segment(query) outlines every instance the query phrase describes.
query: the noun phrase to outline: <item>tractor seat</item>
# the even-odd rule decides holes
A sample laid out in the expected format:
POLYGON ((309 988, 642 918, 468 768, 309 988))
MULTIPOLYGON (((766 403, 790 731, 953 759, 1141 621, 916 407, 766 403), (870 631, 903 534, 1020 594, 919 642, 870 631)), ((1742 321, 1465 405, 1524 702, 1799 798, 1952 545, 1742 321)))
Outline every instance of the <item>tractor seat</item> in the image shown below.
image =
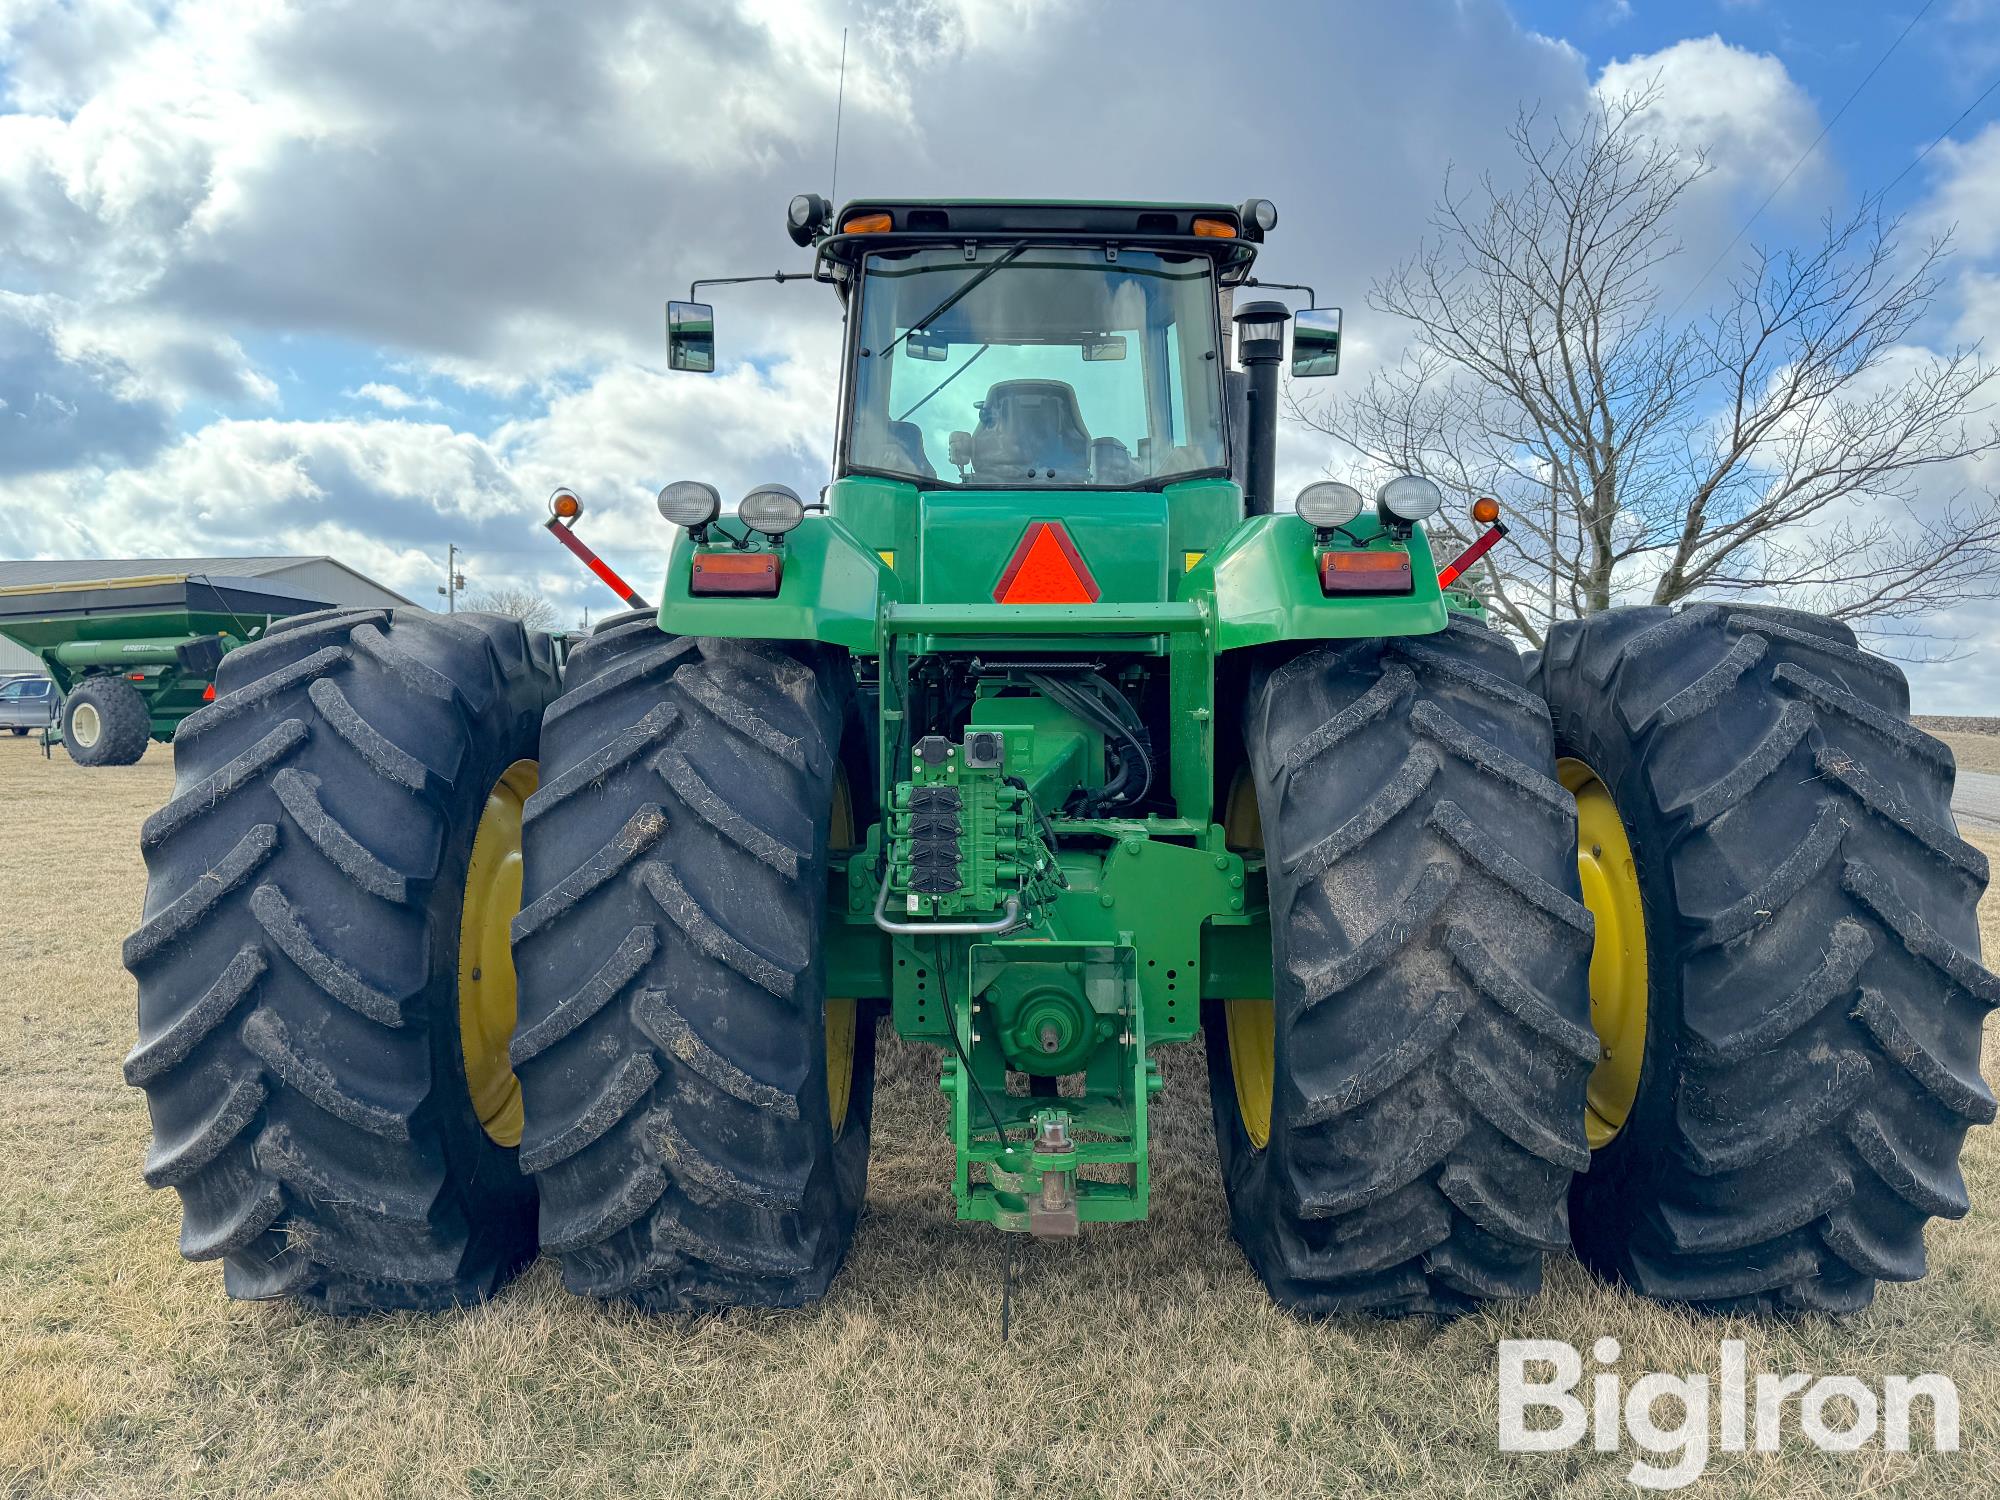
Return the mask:
POLYGON ((921 428, 916 422, 891 420, 887 425, 889 442, 901 457, 904 471, 921 475, 925 479, 935 480, 936 472, 926 452, 921 428))
POLYGON ((994 383, 979 407, 979 422, 971 435, 972 469, 987 478, 1024 480, 1053 470, 1057 478, 1088 480, 1092 445, 1073 386, 1064 381, 1045 379, 1021 379, 994 383))

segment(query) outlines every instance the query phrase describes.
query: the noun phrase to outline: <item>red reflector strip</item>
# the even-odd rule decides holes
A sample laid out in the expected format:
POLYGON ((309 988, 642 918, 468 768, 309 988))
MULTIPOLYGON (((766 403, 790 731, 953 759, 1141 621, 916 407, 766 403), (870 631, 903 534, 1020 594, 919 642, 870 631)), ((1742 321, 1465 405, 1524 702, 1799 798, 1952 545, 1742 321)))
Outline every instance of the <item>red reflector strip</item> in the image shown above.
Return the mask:
POLYGON ((994 601, 1004 604, 1087 604, 1097 602, 1102 592, 1061 521, 1035 521, 1028 526, 993 591, 994 601))
POLYGON ((591 549, 578 538, 570 527, 558 519, 554 518, 543 524, 570 552, 586 564, 596 576, 635 609, 649 608, 647 601, 640 596, 591 549))
POLYGON ((694 595, 776 595, 780 581, 780 558, 774 552, 736 552, 699 553, 693 558, 690 591, 694 595))
POLYGON ((142 673, 128 673, 129 680, 136 682, 142 682, 146 681, 146 674, 142 673))
POLYGON ((1508 532, 1504 524, 1495 523, 1492 527, 1475 540, 1438 575, 1440 590, 1449 589, 1467 570, 1490 550, 1508 532))
POLYGON ((1346 551, 1332 550, 1320 555, 1319 570, 1324 594, 1404 594, 1412 591, 1412 572, 1408 554, 1401 552, 1346 551))

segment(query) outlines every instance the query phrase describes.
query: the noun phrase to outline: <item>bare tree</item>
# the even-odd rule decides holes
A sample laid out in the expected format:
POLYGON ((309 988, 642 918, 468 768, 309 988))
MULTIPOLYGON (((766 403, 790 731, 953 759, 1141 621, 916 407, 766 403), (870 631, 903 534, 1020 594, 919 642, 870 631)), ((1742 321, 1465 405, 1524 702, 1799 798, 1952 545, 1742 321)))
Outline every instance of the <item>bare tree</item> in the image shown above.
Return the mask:
POLYGON ((1429 243, 1370 291, 1370 305, 1414 327, 1409 351, 1346 402, 1291 410, 1296 419, 1342 440, 1369 465, 1428 475, 1465 499, 1491 493, 1508 505, 1514 546, 1489 554, 1488 597, 1497 617, 1539 647, 1550 623, 1627 602, 1730 596, 1790 603, 1888 634, 1923 634, 1923 616, 2000 592, 2000 495, 1939 494, 1947 465, 2000 447, 1982 402, 1995 373, 1974 347, 1931 356, 1905 344, 1938 290, 1944 240, 1906 251, 1874 207, 1825 221, 1802 251, 1759 251, 1692 316, 1679 316, 1701 285, 1663 309, 1662 276, 1681 249, 1671 226, 1688 192, 1709 170, 1704 159, 1650 137, 1642 120, 1658 91, 1599 104, 1575 124, 1523 112, 1510 134, 1525 172, 1514 186, 1483 177, 1474 191, 1456 196, 1448 173, 1429 243))
POLYGON ((550 601, 532 590, 521 588, 501 588, 480 593, 467 600, 465 606, 468 610, 506 615, 518 619, 528 630, 545 631, 553 628, 558 617, 556 606, 550 601))

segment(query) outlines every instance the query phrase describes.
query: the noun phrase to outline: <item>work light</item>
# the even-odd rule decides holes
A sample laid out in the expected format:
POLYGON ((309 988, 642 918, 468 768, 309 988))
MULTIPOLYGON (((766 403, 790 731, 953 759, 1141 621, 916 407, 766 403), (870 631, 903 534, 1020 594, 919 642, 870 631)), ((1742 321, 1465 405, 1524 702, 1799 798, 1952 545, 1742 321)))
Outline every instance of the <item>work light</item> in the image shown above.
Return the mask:
POLYGON ((787 232, 795 244, 803 248, 811 244, 813 237, 831 216, 832 207, 824 197, 816 193, 796 195, 789 203, 787 213, 787 232))
POLYGON ((1275 205, 1270 199, 1253 198, 1246 201, 1238 211, 1244 223, 1252 226, 1261 233, 1268 233, 1276 227, 1278 217, 1275 205))
POLYGON ((1406 524, 1423 520, 1436 512, 1442 504, 1443 493, 1433 481, 1419 475, 1403 475, 1388 481, 1378 493, 1378 506, 1385 519, 1406 524))
POLYGON ((660 514, 671 523, 693 530, 707 525, 717 518, 720 503, 719 492, 711 485, 698 481, 683 481, 670 482, 659 492, 657 503, 660 514))
POLYGON ((1320 481, 1306 485, 1298 494, 1295 505, 1298 515, 1317 529, 1326 530, 1344 525, 1358 516, 1365 501, 1360 491, 1351 485, 1335 481, 1320 481))
POLYGON ((804 507, 801 498, 788 487, 781 484, 767 484, 758 487, 743 499, 739 507, 739 515, 745 526, 775 538, 797 527, 803 519, 804 507))

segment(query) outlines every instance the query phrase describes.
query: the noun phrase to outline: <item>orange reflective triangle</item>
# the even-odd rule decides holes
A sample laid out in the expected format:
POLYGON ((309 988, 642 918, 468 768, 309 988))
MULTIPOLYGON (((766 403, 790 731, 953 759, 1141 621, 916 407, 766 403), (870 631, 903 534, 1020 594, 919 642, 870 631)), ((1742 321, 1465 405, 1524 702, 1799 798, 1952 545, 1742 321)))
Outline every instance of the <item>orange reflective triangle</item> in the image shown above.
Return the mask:
POLYGON ((1061 521, 1035 521, 1028 526, 994 590, 994 601, 1006 604, 1086 604, 1098 601, 1101 591, 1061 521))

